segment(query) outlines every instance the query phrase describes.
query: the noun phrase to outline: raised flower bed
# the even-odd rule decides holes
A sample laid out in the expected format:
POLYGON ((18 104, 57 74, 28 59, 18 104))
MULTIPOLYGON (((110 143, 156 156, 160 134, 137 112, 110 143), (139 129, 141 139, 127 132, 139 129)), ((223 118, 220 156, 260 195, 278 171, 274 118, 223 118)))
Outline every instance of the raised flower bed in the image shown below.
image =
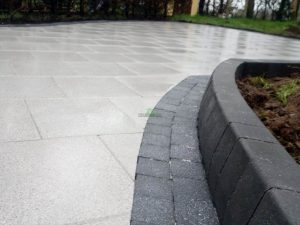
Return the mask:
POLYGON ((264 77, 279 76, 285 76, 299 71, 300 62, 275 61, 259 61, 231 59, 219 65, 214 72, 209 83, 201 103, 199 114, 198 129, 201 151, 210 189, 219 218, 221 224, 236 225, 253 224, 300 224, 300 167, 285 149, 265 126, 249 106, 241 94, 235 80, 251 75, 264 75, 264 77))

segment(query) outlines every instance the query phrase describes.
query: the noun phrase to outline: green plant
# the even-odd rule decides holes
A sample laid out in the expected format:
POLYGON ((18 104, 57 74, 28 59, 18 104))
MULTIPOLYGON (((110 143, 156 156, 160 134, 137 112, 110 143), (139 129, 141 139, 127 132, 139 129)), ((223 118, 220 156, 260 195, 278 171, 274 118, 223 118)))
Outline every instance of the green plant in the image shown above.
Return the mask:
POLYGON ((260 76, 255 76, 257 77, 250 77, 249 79, 252 84, 253 85, 257 87, 268 88, 272 87, 271 86, 270 82, 264 78, 260 76))
POLYGON ((299 87, 298 82, 297 80, 293 80, 288 83, 281 86, 276 92, 276 98, 285 105, 288 103, 288 97, 294 93, 299 87))

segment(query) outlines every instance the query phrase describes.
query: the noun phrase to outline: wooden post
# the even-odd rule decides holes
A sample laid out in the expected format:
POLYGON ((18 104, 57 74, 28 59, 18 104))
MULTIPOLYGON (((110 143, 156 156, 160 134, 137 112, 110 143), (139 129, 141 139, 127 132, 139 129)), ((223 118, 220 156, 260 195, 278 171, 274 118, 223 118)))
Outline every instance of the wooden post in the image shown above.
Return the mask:
POLYGON ((191 16, 194 16, 199 14, 199 0, 192 0, 191 11, 191 16))
POLYGON ((174 0, 170 0, 172 1, 168 1, 167 12, 167 16, 173 16, 174 14, 174 8, 175 4, 174 6, 174 0))

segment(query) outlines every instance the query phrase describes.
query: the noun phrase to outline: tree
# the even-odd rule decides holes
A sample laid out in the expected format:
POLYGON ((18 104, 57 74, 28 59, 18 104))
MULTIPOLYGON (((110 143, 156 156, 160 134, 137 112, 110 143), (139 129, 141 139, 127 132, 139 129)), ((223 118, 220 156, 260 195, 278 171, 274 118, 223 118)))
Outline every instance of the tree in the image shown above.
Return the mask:
POLYGON ((84 0, 80 0, 80 15, 83 16, 84 14, 84 5, 85 1, 84 0))
POLYGON ((224 12, 224 0, 220 0, 219 8, 218 13, 219 14, 223 14, 224 12))
POLYGON ((204 12, 205 0, 200 0, 199 5, 199 14, 202 15, 204 14, 204 12))
POLYGON ((51 0, 51 12, 52 14, 56 14, 57 0, 51 0))
POLYGON ((254 11, 255 1, 256 0, 247 0, 246 5, 246 17, 249 18, 253 18, 254 11))
POLYGON ((297 17, 296 19, 299 23, 300 21, 300 0, 298 0, 298 5, 296 13, 297 17))
POLYGON ((280 20, 284 19, 289 18, 290 14, 290 1, 288 0, 281 0, 279 8, 277 15, 277 19, 280 20))

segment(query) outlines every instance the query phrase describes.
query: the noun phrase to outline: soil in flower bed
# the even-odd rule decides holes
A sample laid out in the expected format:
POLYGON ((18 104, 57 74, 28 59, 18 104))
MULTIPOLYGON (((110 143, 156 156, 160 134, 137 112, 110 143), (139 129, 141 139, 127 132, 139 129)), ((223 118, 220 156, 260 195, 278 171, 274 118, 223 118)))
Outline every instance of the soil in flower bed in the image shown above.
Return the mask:
POLYGON ((286 149, 295 160, 300 164, 300 73, 294 73, 289 76, 281 77, 266 78, 258 76, 256 77, 246 77, 237 81, 238 86, 243 96, 249 105, 255 112, 265 125, 266 127, 270 129, 273 134, 286 149))

